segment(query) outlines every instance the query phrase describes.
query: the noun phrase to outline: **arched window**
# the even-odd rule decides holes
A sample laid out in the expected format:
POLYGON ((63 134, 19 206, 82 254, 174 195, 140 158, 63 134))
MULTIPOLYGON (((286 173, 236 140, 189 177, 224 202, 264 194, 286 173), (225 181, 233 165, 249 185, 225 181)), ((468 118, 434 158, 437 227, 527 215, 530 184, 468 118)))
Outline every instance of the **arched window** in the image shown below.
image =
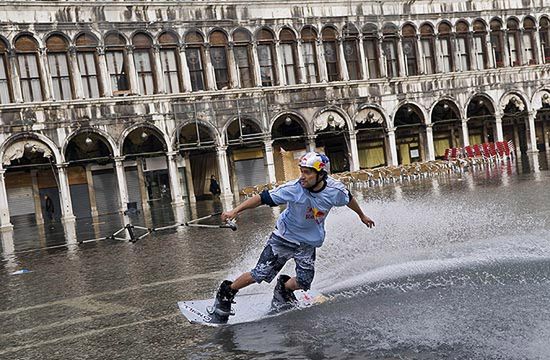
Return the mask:
POLYGON ((547 17, 542 17, 540 20, 539 34, 541 43, 543 50, 544 63, 550 63, 550 21, 547 17))
POLYGON ((213 66, 215 74, 215 80, 218 91, 225 88, 229 88, 229 79, 227 55, 228 41, 226 34, 222 31, 216 30, 210 34, 209 42, 211 46, 210 49, 210 56, 211 62, 213 66))
POLYGON ((106 36, 104 41, 105 45, 105 54, 107 65, 107 69, 111 82, 111 86, 113 91, 113 95, 120 95, 129 93, 128 71, 126 61, 126 40, 122 35, 115 33, 111 33, 106 36))
POLYGON ((520 40, 519 24, 517 20, 513 19, 508 19, 507 24, 507 39, 508 43, 510 64, 513 66, 517 66, 521 65, 521 61, 520 52, 521 51, 520 40))
POLYGON ((316 45, 317 37, 317 33, 313 27, 309 26, 303 28, 301 32, 302 48, 302 52, 304 64, 306 75, 306 81, 309 83, 315 83, 319 81, 319 75, 317 63, 317 50, 316 45))
POLYGON ((438 30, 438 39, 441 51, 441 56, 440 54, 441 62, 441 68, 442 72, 449 72, 453 71, 453 57, 451 39, 451 27, 449 23, 444 22, 439 25, 438 30))
POLYGON ((296 43, 296 39, 293 31, 287 28, 281 30, 279 37, 280 39, 283 62, 284 72, 285 70, 286 83, 289 85, 297 84, 297 69, 296 62, 297 54, 296 43))
POLYGON ((327 69, 328 81, 336 81, 341 80, 340 72, 338 64, 339 59, 338 57, 337 44, 336 40, 337 34, 335 29, 330 27, 325 27, 322 31, 322 38, 325 56, 326 65, 327 69))
POLYGON ((416 29, 411 24, 407 24, 403 26, 402 31, 403 38, 402 43, 403 49, 403 53, 405 57, 407 76, 413 76, 418 74, 417 48, 416 29))
POLYGON ((420 39, 422 50, 424 62, 424 74, 435 74, 436 70, 434 51, 434 31, 431 25, 425 24, 420 27, 420 39))
POLYGON ((0 39, 0 104, 4 104, 12 102, 12 95, 11 88, 8 75, 8 59, 7 55, 9 50, 6 42, 3 41, 3 39, 0 39))
POLYGON ((379 47, 378 30, 376 24, 366 24, 363 28, 363 42, 364 52, 367 59, 368 68, 369 76, 371 79, 380 77, 380 73, 379 58, 380 58, 379 47))
POLYGON ((15 40, 15 49, 17 53, 17 60, 23 99, 24 102, 43 101, 42 86, 38 64, 38 48, 37 43, 30 35, 22 35, 15 40))
POLYGON ((469 24, 464 21, 458 21, 456 24, 456 40, 457 68, 458 71, 467 71, 471 69, 470 60, 470 54, 469 31, 469 24))
POLYGON ((260 74, 261 78, 262 86, 272 86, 276 84, 274 65, 274 38, 273 34, 270 30, 266 29, 261 29, 257 34, 257 39, 258 43, 257 48, 258 56, 260 67, 260 74))
POLYGON ((351 80, 357 80, 361 78, 361 73, 359 60, 358 47, 358 41, 359 33, 356 27, 352 24, 348 24, 343 28, 344 42, 344 54, 346 62, 349 78, 351 80))
POLYGON ((491 31, 490 35, 491 47, 492 45, 494 60, 495 58, 496 67, 504 67, 504 53, 503 40, 504 42, 503 36, 502 25, 500 21, 494 18, 490 23, 490 27, 491 31))
POLYGON ((522 38, 523 54, 523 63, 527 65, 536 64, 535 53, 534 51, 535 47, 535 41, 534 37, 536 29, 535 21, 532 18, 528 17, 523 20, 523 27, 524 29, 522 38))
POLYGON ((68 57, 68 51, 69 43, 62 35, 50 35, 46 42, 48 64, 52 81, 53 91, 53 98, 56 100, 70 100, 73 96, 71 86, 71 82, 68 57))
POLYGON ((178 38, 173 32, 165 32, 160 35, 158 39, 160 46, 160 57, 162 70, 165 84, 166 93, 179 93, 181 89, 180 84, 180 77, 178 63, 179 58, 178 53, 178 38))
POLYGON ((250 33, 244 29, 238 29, 233 32, 233 39, 234 45, 233 49, 236 63, 237 63, 239 74, 239 80, 241 88, 255 87, 254 78, 253 67, 251 64, 251 41, 252 41, 250 33))
POLYGON ((132 45, 134 46, 134 50, 133 54, 137 75, 138 86, 140 94, 145 95, 153 94, 156 92, 155 87, 155 82, 153 73, 152 40, 150 36, 144 33, 136 33, 132 39, 132 45))
POLYGON ((92 34, 82 33, 75 40, 77 58, 78 62, 79 70, 81 77, 84 98, 96 98, 100 97, 100 93, 98 77, 98 73, 97 51, 98 41, 92 34))
POLYGON ((398 32, 397 27, 393 24, 386 24, 383 28, 383 42, 382 49, 384 53, 386 61, 387 75, 389 77, 394 77, 399 76, 399 60, 397 54, 398 32))
POLYGON ((473 23, 473 47, 475 62, 475 66, 477 70, 481 70, 487 68, 487 64, 488 60, 487 51, 486 41, 487 31, 485 23, 481 20, 475 20, 473 23))
POLYGON ((186 49, 185 51, 190 75, 192 88, 193 91, 205 90, 205 79, 203 63, 203 54, 204 40, 201 34, 196 31, 191 31, 186 34, 185 39, 186 49))

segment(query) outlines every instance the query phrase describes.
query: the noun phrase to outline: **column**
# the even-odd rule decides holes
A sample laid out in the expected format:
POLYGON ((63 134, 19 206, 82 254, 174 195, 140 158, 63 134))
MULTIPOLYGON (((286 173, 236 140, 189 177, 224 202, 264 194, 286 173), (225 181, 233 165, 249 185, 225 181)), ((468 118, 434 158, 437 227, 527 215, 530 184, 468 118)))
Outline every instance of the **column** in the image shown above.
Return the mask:
POLYGON ((495 112, 495 121, 496 137, 496 141, 500 142, 505 140, 504 139, 503 136, 502 117, 503 114, 500 112, 495 112))
POLYGON ((488 56, 487 63, 488 61, 487 68, 497 68, 496 62, 495 51, 492 44, 490 40, 490 33, 489 33, 486 38, 486 51, 488 56))
POLYGON ((35 217, 37 224, 43 224, 44 222, 42 211, 42 206, 39 189, 37 174, 37 170, 31 170, 32 187, 32 191, 34 200, 35 210, 35 217))
POLYGON ((252 49, 253 71, 255 79, 255 82, 257 87, 261 87, 262 85, 261 75, 260 70, 260 66, 257 49, 257 42, 255 41, 253 42, 252 43, 252 49))
POLYGON ((97 208, 97 202, 95 194, 95 190, 94 186, 93 175, 91 168, 91 165, 87 165, 86 168, 86 174, 88 190, 89 200, 90 201, 91 215, 93 217, 97 217, 99 214, 97 208))
POLYGON ((504 67, 509 67, 511 66, 510 59, 510 53, 508 43, 508 31, 504 30, 503 33, 504 34, 503 37, 503 57, 504 67))
POLYGON ((306 151, 309 152, 314 152, 316 149, 316 145, 315 138, 316 140, 316 135, 309 135, 307 136, 306 151))
POLYGON ((192 172, 190 160, 189 155, 188 153, 185 153, 183 157, 184 157, 184 162, 186 178, 187 190, 188 195, 190 204, 191 203, 195 203, 196 201, 193 182, 192 172))
POLYGON ((182 205, 183 203, 179 176, 177 164, 177 157, 178 153, 174 151, 166 153, 167 159, 169 176, 171 193, 172 201, 172 205, 182 205))
POLYGON ((435 153, 433 137, 433 129, 432 124, 427 124, 426 129, 426 138, 427 158, 430 162, 431 161, 435 160, 435 153))
POLYGON ((319 71, 320 81, 323 82, 328 82, 328 76, 326 64, 324 48, 323 43, 321 39, 317 39, 316 41, 317 51, 317 62, 319 67, 319 71))
POLYGON ((8 202, 7 193, 5 185, 5 174, 6 170, 1 168, 0 169, 0 231, 8 231, 13 229, 13 226, 10 221, 9 207, 8 202))
POLYGON ((357 131, 353 130, 349 132, 349 143, 350 149, 349 149, 351 157, 350 166, 350 171, 358 171, 360 168, 360 164, 358 151, 357 142, 356 132, 357 131))
POLYGON ((469 136, 467 120, 463 118, 461 123, 462 125, 462 131, 463 147, 468 146, 470 145, 469 140, 469 136))
POLYGON ((154 66, 154 70, 156 81, 157 89, 157 93, 166 94, 166 87, 163 70, 161 61, 160 52, 160 45, 154 45, 152 49, 153 55, 154 66))
POLYGON ((228 68, 231 85, 232 86, 230 87, 235 89, 240 88, 239 74, 237 65, 234 52, 234 43, 230 41, 228 49, 228 68))
POLYGON ((303 42, 300 38, 297 42, 297 57, 299 72, 299 84, 303 84, 307 83, 305 66, 304 62, 303 53, 302 45, 303 47, 303 42))
POLYGON ((537 64, 544 64, 544 56, 543 52, 544 50, 542 46, 539 31, 535 30, 532 33, 534 44, 533 43, 535 54, 535 58, 537 62, 537 64))
POLYGON ((378 54, 380 54, 379 59, 380 76, 382 77, 386 77, 388 73, 387 68, 387 58, 383 49, 383 38, 379 36, 378 41, 378 54))
POLYGON ((544 141, 545 151, 548 152, 550 151, 550 138, 548 132, 548 128, 546 122, 546 120, 543 120, 542 124, 543 134, 544 141))
POLYGON ((361 34, 358 38, 358 40, 360 63, 361 79, 366 80, 369 78, 368 62, 365 54, 363 41, 363 37, 361 34))
POLYGON ((210 52, 210 43, 204 44, 205 57, 204 57, 206 69, 205 73, 206 77, 206 82, 207 90, 217 90, 217 88, 215 78, 215 73, 214 68, 212 64, 210 52))
POLYGON ((127 209, 127 205, 129 200, 128 195, 127 184, 125 175, 124 164, 124 156, 114 157, 117 178, 118 190, 119 190, 120 210, 121 212, 125 212, 127 209))
POLYGON ((74 85, 75 93, 75 98, 80 99, 84 98, 84 94, 81 74, 79 69, 76 48, 73 46, 69 48, 69 55, 70 67, 71 77, 74 85))
POLYGON ((536 111, 530 111, 528 114, 528 123, 529 137, 529 141, 530 147, 529 152, 534 153, 538 153, 536 134, 535 121, 536 115, 536 111))
POLYGON ((51 75, 49 68, 47 56, 47 48, 41 48, 38 50, 39 66, 39 70, 40 76, 43 81, 44 87, 43 85, 44 100, 49 101, 53 100, 53 85, 51 75))
POLYGON ((426 63, 425 65, 426 60, 424 54, 424 49, 423 49, 420 35, 416 35, 416 46, 418 55, 417 60, 418 58, 419 73, 422 74, 426 74, 426 63))
POLYGON ((179 54, 180 58, 179 65, 179 70, 182 80, 183 84, 183 91, 186 92, 190 92, 192 91, 192 87, 188 65, 185 50, 185 45, 180 43, 179 48, 179 54))
POLYGON ((105 53, 105 49, 102 47, 97 47, 98 64, 99 70, 99 78, 101 87, 103 90, 103 96, 107 97, 111 97, 113 95, 109 72, 108 71, 105 53))
POLYGON ((23 102, 22 92, 20 80, 19 71, 17 60, 17 55, 14 49, 9 51, 8 57, 9 65, 11 76, 11 83, 14 95, 14 101, 18 103, 23 102))
POLYGON ((280 41, 276 40, 274 43, 274 49, 275 53, 274 60, 276 63, 274 67, 275 75, 276 80, 277 78, 277 85, 282 86, 286 85, 287 84, 286 75, 284 70, 284 66, 283 57, 280 47, 280 41))
POLYGON ((395 133, 395 128, 389 128, 387 133, 387 137, 389 146, 390 154, 390 158, 388 162, 388 164, 392 166, 396 166, 400 164, 399 163, 397 153, 397 149, 395 133))
POLYGON ((217 154, 218 165, 220 174, 220 185, 222 196, 232 196, 231 185, 229 173, 228 161, 227 156, 226 149, 227 151, 227 146, 220 146, 216 148, 217 154))
POLYGON ((67 173, 67 164, 56 164, 58 172, 59 187, 60 198, 62 217, 62 222, 70 221, 74 221, 75 217, 73 213, 70 192, 70 188, 67 173))
POLYGON ((267 174, 268 182, 271 183, 276 183, 276 177, 274 161, 273 150, 271 137, 269 136, 264 139, 265 159, 265 165, 267 169, 267 174))
POLYGON ((443 71, 443 55, 440 41, 437 37, 434 39, 435 47, 435 52, 433 55, 435 58, 435 69, 436 73, 442 73, 443 71))
POLYGON ((134 50, 134 45, 126 45, 126 53, 125 55, 127 59, 127 66, 129 85, 131 94, 140 94, 138 83, 137 75, 137 71, 135 66, 135 62, 133 54, 134 50))
POLYGON ((149 197, 146 185, 145 174, 143 170, 143 160, 142 158, 138 158, 137 160, 136 158, 136 164, 140 191, 142 210, 143 208, 144 212, 149 211, 150 206, 148 201, 149 197))
POLYGON ((397 53, 399 65, 399 76, 403 77, 407 76, 406 63, 406 59, 404 55, 402 43, 402 38, 400 35, 398 38, 397 51, 397 53))
POLYGON ((349 73, 347 67, 344 50, 343 45, 344 47, 344 42, 342 37, 338 37, 337 39, 337 43, 338 59, 340 70, 340 74, 341 80, 345 81, 349 81, 349 73))
POLYGON ((476 56, 476 48, 474 45, 474 40, 473 33, 469 32, 467 36, 467 45, 469 48, 469 54, 470 68, 473 70, 478 69, 482 69, 485 67, 477 65, 476 56))

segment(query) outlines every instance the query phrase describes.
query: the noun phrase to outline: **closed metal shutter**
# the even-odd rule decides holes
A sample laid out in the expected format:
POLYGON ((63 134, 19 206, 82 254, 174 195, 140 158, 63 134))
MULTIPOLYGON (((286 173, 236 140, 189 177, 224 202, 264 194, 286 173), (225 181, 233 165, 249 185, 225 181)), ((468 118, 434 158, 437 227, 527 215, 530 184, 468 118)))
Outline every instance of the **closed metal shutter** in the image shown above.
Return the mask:
POLYGON ((141 194, 139 181, 138 172, 136 168, 132 168, 130 169, 126 168, 125 170, 129 201, 130 202, 135 202, 138 209, 142 207, 141 198, 141 194))
POLYGON ((33 195, 32 186, 27 187, 7 188, 8 202, 10 216, 15 216, 35 213, 35 208, 33 195))
POLYGON ((266 183, 266 172, 263 158, 259 158, 257 159, 235 161, 235 170, 238 182, 239 190, 247 186, 261 185, 266 183))
POLYGON ((76 184, 74 185, 70 185, 70 190, 73 212, 76 218, 80 218, 91 217, 91 208, 89 199, 88 184, 76 184))
POLYGON ((98 171, 93 173, 93 180, 96 199, 97 209, 99 214, 114 213, 118 211, 119 205, 119 198, 117 182, 114 170, 109 170, 107 171, 98 171))

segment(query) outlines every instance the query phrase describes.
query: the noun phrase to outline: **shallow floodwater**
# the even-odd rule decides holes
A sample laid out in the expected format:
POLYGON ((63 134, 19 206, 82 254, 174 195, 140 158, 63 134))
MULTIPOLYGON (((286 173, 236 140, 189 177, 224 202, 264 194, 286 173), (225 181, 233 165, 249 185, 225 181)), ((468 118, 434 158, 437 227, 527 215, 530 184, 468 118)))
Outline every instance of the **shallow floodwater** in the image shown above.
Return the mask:
MULTIPOLYGON (((183 228, 177 231, 158 232, 133 244, 108 240, 54 249, 5 255, 0 274, 0 358, 13 359, 103 358, 116 359, 418 359, 546 359, 550 353, 550 198, 550 174, 547 170, 523 172, 534 164, 504 164, 464 174, 373 188, 356 188, 353 193, 367 214, 376 221, 376 228, 371 230, 362 225, 351 210, 343 208, 333 210, 327 220, 327 240, 318 253, 313 287, 330 296, 330 301, 314 307, 255 322, 215 329, 189 325, 178 313, 176 301, 211 297, 220 280, 236 276, 254 265, 280 209, 263 207, 241 215, 238 231, 183 228), (20 275, 8 275, 22 267, 33 272, 20 275)), ((248 287, 242 292, 271 293, 273 285, 264 284, 248 287)), ((201 203, 194 215, 208 213, 221 204, 201 203)), ((293 275, 292 263, 283 270, 293 275)), ((534 168, 548 168, 544 162, 534 168)))

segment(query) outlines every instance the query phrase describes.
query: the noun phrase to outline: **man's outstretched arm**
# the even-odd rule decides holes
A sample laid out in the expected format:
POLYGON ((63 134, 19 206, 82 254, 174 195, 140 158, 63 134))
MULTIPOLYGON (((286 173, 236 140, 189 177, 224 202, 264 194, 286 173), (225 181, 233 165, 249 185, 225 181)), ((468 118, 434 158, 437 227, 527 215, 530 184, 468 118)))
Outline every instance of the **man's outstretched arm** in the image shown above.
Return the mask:
POLYGON ((361 220, 367 227, 371 228, 375 226, 375 225, 374 221, 364 214, 362 210, 354 197, 353 197, 347 205, 350 209, 357 213, 361 220))
POLYGON ((221 214, 221 221, 231 220, 235 219, 238 214, 244 210, 254 208, 260 206, 262 203, 260 195, 254 195, 254 196, 246 200, 233 209, 226 211, 221 214))

